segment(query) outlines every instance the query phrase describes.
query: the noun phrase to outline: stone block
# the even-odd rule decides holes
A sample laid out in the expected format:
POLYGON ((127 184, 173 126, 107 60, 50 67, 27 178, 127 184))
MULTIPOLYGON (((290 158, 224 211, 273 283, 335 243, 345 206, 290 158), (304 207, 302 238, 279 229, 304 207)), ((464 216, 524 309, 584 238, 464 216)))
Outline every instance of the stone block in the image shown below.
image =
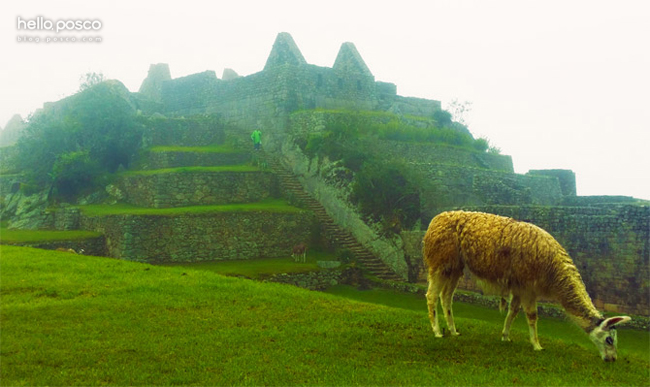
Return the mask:
POLYGON ((319 267, 325 269, 332 269, 337 268, 341 266, 341 262, 339 261, 317 261, 318 268, 319 267))

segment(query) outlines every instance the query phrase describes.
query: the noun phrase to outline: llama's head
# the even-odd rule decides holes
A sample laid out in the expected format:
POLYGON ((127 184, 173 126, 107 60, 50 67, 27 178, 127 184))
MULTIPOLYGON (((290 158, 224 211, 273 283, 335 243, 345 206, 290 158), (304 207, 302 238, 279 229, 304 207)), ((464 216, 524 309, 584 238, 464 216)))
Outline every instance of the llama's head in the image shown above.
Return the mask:
POLYGON ((590 339, 597 347, 603 360, 608 362, 617 360, 617 335, 615 327, 617 325, 631 320, 631 318, 627 316, 618 316, 616 317, 612 317, 604 320, 593 329, 589 334, 590 339))

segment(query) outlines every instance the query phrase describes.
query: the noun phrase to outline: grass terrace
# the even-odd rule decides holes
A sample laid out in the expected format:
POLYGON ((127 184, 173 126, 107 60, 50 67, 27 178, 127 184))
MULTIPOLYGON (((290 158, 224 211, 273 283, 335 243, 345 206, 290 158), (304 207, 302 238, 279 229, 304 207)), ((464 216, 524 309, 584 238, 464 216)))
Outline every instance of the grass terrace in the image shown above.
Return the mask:
POLYGON ((2 227, 4 228, 0 228, 0 243, 5 244, 34 243, 39 242, 48 243, 46 242, 67 241, 73 241, 97 238, 101 236, 100 233, 89 231, 76 230, 66 231, 44 230, 25 230, 9 229, 2 227))
POLYGON ((156 208, 140 207, 124 203, 120 203, 113 205, 90 205, 78 207, 86 216, 132 215, 174 216, 176 215, 197 214, 223 213, 230 212, 258 212, 262 211, 266 212, 283 213, 298 213, 306 210, 289 205, 283 199, 267 199, 262 201, 251 203, 199 206, 168 208, 156 208))
POLYGON ((238 149, 229 145, 213 145, 215 146, 194 147, 172 146, 157 146, 149 148, 149 152, 179 152, 202 153, 239 153, 242 151, 238 149))
POLYGON ((187 263, 162 264, 164 266, 185 267, 189 269, 207 271, 218 274, 229 276, 241 276, 252 279, 261 279, 275 274, 288 273, 301 273, 319 270, 316 260, 332 260, 336 259, 330 254, 310 251, 308 255, 307 263, 296 263, 291 257, 273 258, 268 258, 248 260, 235 260, 187 263))
POLYGON ((203 173, 210 172, 214 173, 227 172, 235 172, 239 173, 244 172, 256 172, 263 171, 259 168, 251 165, 228 165, 226 166, 219 166, 205 167, 201 166, 185 167, 172 168, 152 170, 139 170, 127 171, 120 174, 122 176, 133 176, 152 175, 178 173, 203 173))

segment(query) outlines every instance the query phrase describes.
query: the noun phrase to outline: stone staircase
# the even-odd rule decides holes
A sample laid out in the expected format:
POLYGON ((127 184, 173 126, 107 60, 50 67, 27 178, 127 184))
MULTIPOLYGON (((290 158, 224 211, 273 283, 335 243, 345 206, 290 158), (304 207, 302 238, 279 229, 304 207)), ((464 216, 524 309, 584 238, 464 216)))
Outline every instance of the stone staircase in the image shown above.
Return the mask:
POLYGON ((306 208, 312 211, 323 227, 327 237, 336 244, 340 248, 344 248, 350 250, 357 261, 372 275, 385 280, 400 281, 404 281, 401 277, 397 276, 388 266, 365 247, 349 232, 343 229, 333 221, 319 201, 306 192, 296 176, 285 168, 276 156, 264 152, 261 156, 265 158, 269 168, 274 172, 283 191, 291 195, 306 208))

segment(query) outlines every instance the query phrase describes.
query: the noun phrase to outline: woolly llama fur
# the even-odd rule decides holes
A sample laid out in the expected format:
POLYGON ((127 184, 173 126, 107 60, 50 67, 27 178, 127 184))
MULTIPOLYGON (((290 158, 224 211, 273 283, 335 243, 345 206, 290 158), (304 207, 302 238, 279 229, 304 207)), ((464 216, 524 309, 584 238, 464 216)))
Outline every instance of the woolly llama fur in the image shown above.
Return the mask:
POLYGON ((453 337, 459 335, 455 327, 452 310, 453 293, 466 267, 487 292, 510 298, 509 308, 502 333, 502 340, 508 341, 511 324, 522 305, 528 321, 531 342, 535 350, 542 350, 537 334, 537 298, 542 297, 559 302, 576 323, 587 333, 598 348, 604 361, 616 361, 616 334, 615 325, 629 321, 631 317, 623 316, 604 319, 592 303, 578 270, 565 250, 550 234, 535 225, 500 216, 477 212, 452 211, 439 214, 431 222, 423 241, 423 257, 428 270, 428 286, 427 300, 431 324, 436 337, 442 337, 436 311, 439 296, 450 333, 453 337))

